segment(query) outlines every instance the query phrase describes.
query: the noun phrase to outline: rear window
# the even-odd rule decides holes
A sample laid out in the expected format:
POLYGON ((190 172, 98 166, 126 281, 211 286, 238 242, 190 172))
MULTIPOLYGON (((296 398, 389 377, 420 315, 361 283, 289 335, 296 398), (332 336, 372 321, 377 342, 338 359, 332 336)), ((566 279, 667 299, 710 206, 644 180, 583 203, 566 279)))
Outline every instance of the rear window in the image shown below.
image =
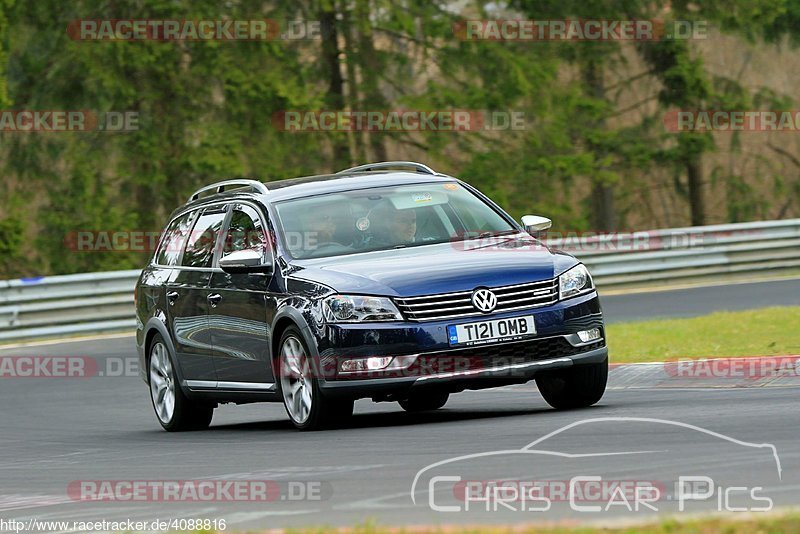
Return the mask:
POLYGON ((193 223, 196 212, 189 212, 177 218, 168 226, 163 235, 161 241, 159 248, 156 254, 156 264, 166 266, 176 266, 178 262, 193 223))
POLYGON ((211 268, 217 241, 220 236, 226 213, 226 208, 212 208, 203 212, 198 218, 193 230, 187 240, 185 249, 182 259, 181 266, 211 268))

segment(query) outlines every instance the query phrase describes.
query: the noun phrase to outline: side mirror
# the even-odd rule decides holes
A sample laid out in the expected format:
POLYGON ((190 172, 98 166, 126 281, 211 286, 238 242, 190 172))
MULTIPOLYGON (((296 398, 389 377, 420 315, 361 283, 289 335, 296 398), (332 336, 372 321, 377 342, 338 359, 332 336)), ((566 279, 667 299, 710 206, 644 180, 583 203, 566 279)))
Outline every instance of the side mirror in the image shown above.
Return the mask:
POLYGON ((273 264, 260 248, 252 248, 232 252, 219 259, 219 267, 224 271, 231 274, 238 273, 255 273, 272 274, 273 270, 273 264))
POLYGON ((540 233, 552 227, 552 221, 549 219, 544 217, 533 215, 525 215, 521 218, 521 222, 525 230, 534 237, 538 238, 540 233))

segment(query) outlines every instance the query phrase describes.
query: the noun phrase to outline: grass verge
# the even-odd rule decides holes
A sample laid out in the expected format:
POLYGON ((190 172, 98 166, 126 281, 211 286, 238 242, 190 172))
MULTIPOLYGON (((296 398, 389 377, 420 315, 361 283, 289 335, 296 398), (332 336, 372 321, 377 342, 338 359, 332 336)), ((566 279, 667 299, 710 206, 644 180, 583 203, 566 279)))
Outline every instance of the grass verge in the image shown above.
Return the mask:
POLYGON ((738 518, 720 517, 693 519, 685 521, 670 519, 658 523, 616 527, 524 526, 491 526, 409 527, 390 528, 369 523, 352 528, 341 529, 327 528, 289 529, 286 533, 297 534, 419 534, 423 533, 442 534, 604 534, 712 534, 720 533, 731 534, 771 534, 800 532, 800 514, 794 512, 783 514, 772 514, 761 516, 749 514, 745 517, 738 518))
POLYGON ((695 318, 659 320, 613 324, 606 326, 611 363, 652 362, 688 358, 791 355, 800 355, 800 307, 775 307, 755 310, 731 312, 719 312, 695 318))

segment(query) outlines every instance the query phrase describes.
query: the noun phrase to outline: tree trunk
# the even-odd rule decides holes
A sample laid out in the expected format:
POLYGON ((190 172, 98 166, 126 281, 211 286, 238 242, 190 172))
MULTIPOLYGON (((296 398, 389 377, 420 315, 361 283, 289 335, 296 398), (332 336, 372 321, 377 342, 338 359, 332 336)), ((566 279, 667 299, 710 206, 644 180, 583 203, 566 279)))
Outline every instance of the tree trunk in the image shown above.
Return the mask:
MULTIPOLYGON (((344 89, 344 83, 341 70, 340 59, 341 54, 338 41, 338 31, 336 21, 336 10, 332 1, 323 0, 320 4, 319 13, 320 26, 322 34, 321 42, 323 67, 328 83, 328 88, 325 100, 327 110, 336 111, 343 110, 345 102, 344 89)), ((333 150, 333 160, 336 167, 350 167, 350 157, 347 137, 346 133, 338 132, 332 132, 331 139, 333 150)))
MULTIPOLYGON (((592 190, 592 211, 590 219, 592 223, 594 231, 600 231, 611 232, 616 231, 616 220, 613 185, 594 180, 592 190)), ((583 67, 583 76, 587 95, 596 99, 605 99, 605 91, 603 75, 603 66, 600 59, 590 58, 583 67)), ((595 126, 602 129, 605 125, 605 121, 601 119, 595 126)))
MULTIPOLYGON (((350 109, 358 109, 360 106, 360 99, 359 84, 356 61, 354 61, 352 51, 357 49, 357 39, 356 35, 357 31, 351 12, 346 8, 343 13, 344 42, 345 48, 348 52, 348 57, 346 63, 346 69, 347 77, 346 82, 347 92, 347 104, 350 109)), ((364 132, 360 131, 353 131, 348 136, 348 140, 350 148, 350 153, 353 157, 354 162, 358 164, 366 163, 367 159, 364 140, 364 132)))
POLYGON ((686 166, 688 181, 688 190, 691 214, 691 222, 692 226, 701 226, 706 224, 705 196, 703 190, 703 177, 701 155, 691 157, 686 162, 686 166))
POLYGON ((614 200, 613 187, 607 185, 596 181, 593 185, 591 206, 593 210, 592 218, 595 231, 599 231, 612 232, 616 231, 616 220, 614 210, 614 200))
MULTIPOLYGON (((362 110, 387 112, 388 104, 381 91, 379 83, 379 74, 383 68, 382 63, 374 46, 372 27, 370 17, 370 5, 369 0, 357 0, 356 7, 356 17, 358 25, 359 39, 358 59, 360 67, 363 95, 362 110)), ((387 161, 387 153, 384 141, 384 133, 379 131, 368 132, 372 156, 375 161, 387 161)))

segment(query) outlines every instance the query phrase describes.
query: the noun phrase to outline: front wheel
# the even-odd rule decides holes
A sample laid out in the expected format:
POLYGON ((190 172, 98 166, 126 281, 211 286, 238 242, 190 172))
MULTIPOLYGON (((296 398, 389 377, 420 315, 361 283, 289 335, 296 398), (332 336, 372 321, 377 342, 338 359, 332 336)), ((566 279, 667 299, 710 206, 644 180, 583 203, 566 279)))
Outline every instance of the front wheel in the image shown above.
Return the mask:
POLYGON ((596 404, 603 396, 607 385, 608 369, 608 359, 601 363, 593 364, 581 364, 562 370, 544 372, 535 378, 539 389, 546 402, 556 409, 563 410, 587 407, 596 404))
POLYGON ((161 426, 168 431, 204 430, 210 425, 213 415, 214 405, 194 401, 186 397, 181 390, 169 351, 164 340, 160 335, 156 335, 152 343, 149 354, 149 381, 152 405, 161 426))
POLYGON ((353 399, 338 399, 325 397, 319 385, 319 379, 314 376, 314 366, 309 352, 299 330, 293 326, 288 328, 281 337, 279 359, 279 384, 285 408, 292 424, 299 430, 316 430, 338 426, 352 415, 354 404, 353 399))

